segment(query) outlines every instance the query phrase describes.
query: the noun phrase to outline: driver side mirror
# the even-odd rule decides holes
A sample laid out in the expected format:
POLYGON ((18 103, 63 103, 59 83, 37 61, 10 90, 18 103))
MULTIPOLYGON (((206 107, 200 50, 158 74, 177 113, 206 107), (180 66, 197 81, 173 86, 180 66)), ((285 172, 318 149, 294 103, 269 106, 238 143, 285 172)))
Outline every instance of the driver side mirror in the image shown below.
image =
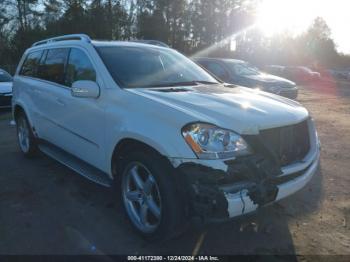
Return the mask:
POLYGON ((100 94, 100 89, 97 83, 93 81, 89 80, 81 80, 73 82, 71 90, 71 93, 73 97, 88 98, 98 98, 100 94))

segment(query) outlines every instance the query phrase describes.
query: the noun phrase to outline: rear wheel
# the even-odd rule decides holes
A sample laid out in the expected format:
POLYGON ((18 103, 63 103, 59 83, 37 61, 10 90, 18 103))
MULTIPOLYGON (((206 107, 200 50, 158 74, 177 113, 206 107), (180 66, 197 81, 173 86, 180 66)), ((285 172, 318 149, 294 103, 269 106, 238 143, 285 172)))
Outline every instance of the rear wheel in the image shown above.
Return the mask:
POLYGON ((17 135, 19 146, 21 150, 24 155, 29 157, 34 155, 36 153, 37 149, 37 144, 35 140, 35 138, 31 129, 29 123, 25 114, 21 112, 16 118, 17 134, 17 135))
POLYGON ((129 219, 136 230, 143 236, 150 239, 162 239, 172 237, 181 233, 184 215, 184 209, 176 185, 172 168, 163 158, 153 151, 140 151, 129 153, 123 160, 121 167, 122 180, 121 183, 121 195, 125 210, 129 219))

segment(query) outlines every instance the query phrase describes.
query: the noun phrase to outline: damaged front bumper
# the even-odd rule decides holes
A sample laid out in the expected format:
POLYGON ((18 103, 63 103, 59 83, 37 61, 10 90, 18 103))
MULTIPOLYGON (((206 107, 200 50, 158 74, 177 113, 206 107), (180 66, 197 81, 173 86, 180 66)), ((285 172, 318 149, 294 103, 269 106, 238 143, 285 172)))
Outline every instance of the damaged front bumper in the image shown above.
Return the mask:
POLYGON ((188 206, 188 214, 191 216, 197 216, 207 220, 224 220, 246 214, 254 211, 263 206, 280 200, 296 192, 305 186, 316 172, 318 168, 320 153, 320 145, 314 127, 309 129, 310 139, 310 150, 302 160, 286 166, 280 167, 276 166, 272 161, 263 155, 255 155, 229 160, 169 159, 179 175, 179 182, 181 191, 188 206))
MULTIPOLYGON (((271 202, 278 201, 284 198, 293 194, 304 187, 311 179, 316 172, 318 167, 320 154, 318 150, 310 166, 307 168, 301 171, 301 174, 297 172, 288 174, 283 174, 276 178, 286 178, 287 182, 282 183, 277 185, 278 190, 276 195, 271 202), (297 177, 288 180, 288 176, 292 177, 297 173, 297 177)), ((242 191, 234 193, 224 192, 224 194, 228 204, 227 208, 229 217, 234 217, 252 212, 256 210, 259 206, 258 204, 254 203, 248 193, 250 192, 246 189, 243 189, 242 191)))

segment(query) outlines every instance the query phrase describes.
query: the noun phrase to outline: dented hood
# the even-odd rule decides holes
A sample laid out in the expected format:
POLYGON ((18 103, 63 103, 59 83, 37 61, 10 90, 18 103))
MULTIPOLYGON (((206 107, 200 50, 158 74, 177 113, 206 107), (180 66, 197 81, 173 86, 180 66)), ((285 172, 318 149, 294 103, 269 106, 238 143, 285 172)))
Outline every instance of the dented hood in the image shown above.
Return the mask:
POLYGON ((207 122, 225 128, 230 129, 241 134, 257 134, 259 130, 295 124, 300 122, 308 117, 308 111, 298 103, 294 101, 275 95, 242 87, 228 87, 220 84, 218 85, 201 85, 193 87, 149 88, 128 89, 128 91, 152 100, 156 103, 160 103, 179 111, 183 114, 190 116, 193 121, 207 122))

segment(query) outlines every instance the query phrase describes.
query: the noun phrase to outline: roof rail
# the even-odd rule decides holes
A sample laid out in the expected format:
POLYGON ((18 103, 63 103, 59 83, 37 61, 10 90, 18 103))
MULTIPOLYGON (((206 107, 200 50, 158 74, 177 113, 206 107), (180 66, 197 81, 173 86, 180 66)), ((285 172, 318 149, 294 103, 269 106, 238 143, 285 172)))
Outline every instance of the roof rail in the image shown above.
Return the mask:
POLYGON ((46 44, 53 42, 68 40, 79 40, 84 41, 90 43, 91 41, 90 37, 88 35, 84 34, 70 34, 68 35, 60 36, 47 39, 36 42, 32 45, 32 47, 35 46, 46 44))

